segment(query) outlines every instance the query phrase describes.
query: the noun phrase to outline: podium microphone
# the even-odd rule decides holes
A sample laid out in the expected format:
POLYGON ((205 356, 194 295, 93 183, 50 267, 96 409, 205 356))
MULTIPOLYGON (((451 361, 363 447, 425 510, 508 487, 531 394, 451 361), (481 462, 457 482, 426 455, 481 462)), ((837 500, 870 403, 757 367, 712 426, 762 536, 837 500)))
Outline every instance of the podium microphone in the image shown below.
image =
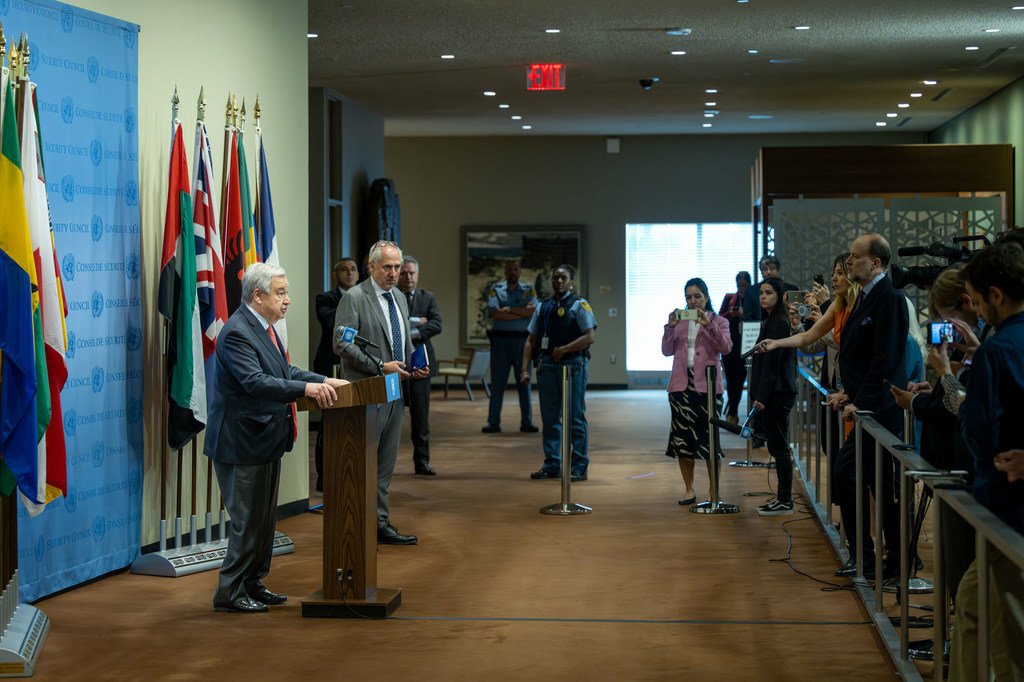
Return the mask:
POLYGON ((381 350, 379 346, 373 342, 358 335, 356 329, 343 326, 338 326, 335 331, 335 343, 354 343, 364 350, 367 347, 371 347, 379 351, 381 350))
POLYGON ((756 404, 751 410, 745 420, 740 430, 739 435, 744 439, 749 439, 753 433, 753 427, 751 424, 752 419, 759 410, 756 404))

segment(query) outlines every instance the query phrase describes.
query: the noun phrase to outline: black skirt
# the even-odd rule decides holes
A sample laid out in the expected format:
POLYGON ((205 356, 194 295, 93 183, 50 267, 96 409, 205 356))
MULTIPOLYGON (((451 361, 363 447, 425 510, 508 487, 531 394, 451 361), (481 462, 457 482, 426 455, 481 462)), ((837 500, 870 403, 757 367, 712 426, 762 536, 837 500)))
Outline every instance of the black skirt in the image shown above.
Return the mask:
MULTIPOLYGON (((688 388, 684 391, 669 392, 668 396, 671 409, 671 427, 666 456, 674 458, 681 457, 704 460, 708 460, 708 428, 707 395, 695 391, 693 379, 693 369, 688 368, 688 388)), ((723 397, 715 395, 715 414, 721 414, 723 403, 723 397)), ((716 444, 718 458, 724 458, 720 445, 716 444)))

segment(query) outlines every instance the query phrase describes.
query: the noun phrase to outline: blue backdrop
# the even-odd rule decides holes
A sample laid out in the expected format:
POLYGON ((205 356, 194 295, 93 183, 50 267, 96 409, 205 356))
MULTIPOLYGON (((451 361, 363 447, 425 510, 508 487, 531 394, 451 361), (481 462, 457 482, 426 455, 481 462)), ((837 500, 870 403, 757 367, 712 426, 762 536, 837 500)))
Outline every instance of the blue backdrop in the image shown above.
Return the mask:
POLYGON ((68 305, 68 381, 61 395, 64 413, 63 426, 67 441, 68 493, 33 519, 19 507, 19 566, 22 599, 31 601, 130 564, 140 550, 142 454, 142 355, 137 116, 138 26, 50 0, 0 0, 0 19, 9 42, 24 32, 30 36, 31 79, 36 82, 47 189, 59 263, 68 305))

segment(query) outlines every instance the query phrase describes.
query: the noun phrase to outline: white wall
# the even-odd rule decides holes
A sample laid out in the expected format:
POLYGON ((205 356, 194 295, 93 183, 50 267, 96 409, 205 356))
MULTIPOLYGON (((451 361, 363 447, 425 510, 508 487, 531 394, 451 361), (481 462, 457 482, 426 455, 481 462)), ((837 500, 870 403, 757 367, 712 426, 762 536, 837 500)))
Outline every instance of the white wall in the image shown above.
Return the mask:
MULTIPOLYGON (((154 2, 147 0, 76 0, 84 8, 140 24, 139 47, 139 133, 143 308, 146 361, 145 390, 145 465, 142 543, 147 544, 157 540, 159 513, 159 455, 163 429, 162 409, 167 397, 162 385, 161 328, 154 301, 159 274, 171 120, 170 98, 176 85, 181 99, 180 112, 190 164, 199 87, 205 86, 208 125, 218 182, 222 163, 224 108, 229 91, 247 101, 246 149, 252 185, 255 189, 255 153, 251 111, 257 93, 260 98, 282 264, 288 272, 292 292, 308 291, 307 244, 307 107, 307 1, 238 0, 154 2)), ((280 492, 280 504, 308 497, 306 428, 302 428, 294 452, 285 457, 280 492)), ((308 367, 309 323, 305 313, 288 316, 288 329, 293 363, 308 367)), ((204 514, 206 458, 200 455, 199 512, 204 514)), ((307 302, 296 296, 293 309, 301 313, 307 302)), ((168 484, 168 500, 174 500, 174 488, 168 484)))

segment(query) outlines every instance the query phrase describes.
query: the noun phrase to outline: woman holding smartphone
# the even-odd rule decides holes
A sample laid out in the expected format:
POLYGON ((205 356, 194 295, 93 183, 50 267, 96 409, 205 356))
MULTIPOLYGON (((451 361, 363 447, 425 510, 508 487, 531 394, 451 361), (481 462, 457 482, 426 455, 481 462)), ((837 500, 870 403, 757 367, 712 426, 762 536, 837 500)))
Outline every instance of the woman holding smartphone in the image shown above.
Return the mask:
MULTIPOLYGON (((778 347, 773 350, 754 354, 749 389, 753 404, 759 410, 758 423, 765 436, 769 452, 775 460, 778 484, 776 498, 757 508, 760 515, 788 515, 793 513, 792 489, 793 465, 788 436, 789 416, 796 398, 795 369, 795 349, 778 347)), ((763 281, 760 286, 760 304, 766 315, 758 341, 758 346, 768 340, 778 341, 790 337, 791 329, 788 311, 784 301, 784 284, 781 279, 773 277, 763 281)))
MULTIPOLYGON (((669 440, 666 455, 677 459, 685 488, 684 496, 678 504, 689 505, 696 501, 694 486, 694 459, 709 460, 707 395, 712 388, 707 386, 706 366, 713 366, 717 369, 714 387, 716 414, 721 412, 723 391, 721 357, 732 349, 728 320, 714 313, 706 283, 700 277, 687 280, 684 289, 687 309, 672 311, 664 328, 662 343, 662 353, 673 358, 673 365, 667 391, 672 414, 669 440)), ((719 446, 717 456, 723 457, 719 446)))

